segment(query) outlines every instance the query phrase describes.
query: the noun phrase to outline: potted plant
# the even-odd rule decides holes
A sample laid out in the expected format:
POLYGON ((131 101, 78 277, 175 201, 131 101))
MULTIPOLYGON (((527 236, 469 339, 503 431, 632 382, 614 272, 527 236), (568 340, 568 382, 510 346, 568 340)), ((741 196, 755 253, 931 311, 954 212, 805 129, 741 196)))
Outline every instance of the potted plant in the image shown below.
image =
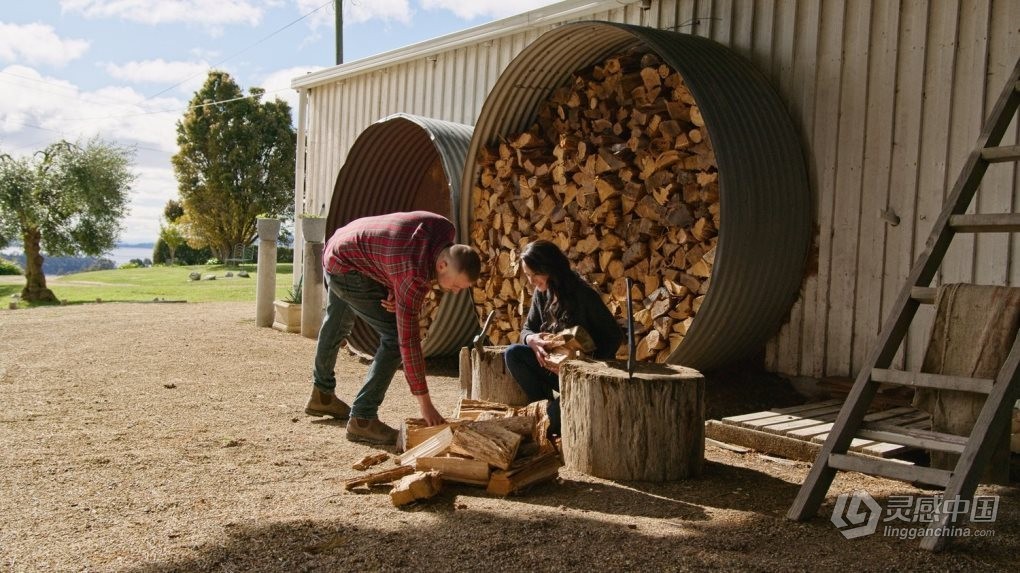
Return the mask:
POLYGON ((310 213, 303 213, 298 217, 301 219, 300 226, 302 236, 306 242, 313 243, 321 243, 325 241, 326 220, 324 216, 310 213))
POLYGON ((297 285, 289 289, 284 299, 274 301, 275 315, 273 328, 281 331, 294 333, 300 332, 301 318, 302 288, 303 277, 299 280, 297 285))

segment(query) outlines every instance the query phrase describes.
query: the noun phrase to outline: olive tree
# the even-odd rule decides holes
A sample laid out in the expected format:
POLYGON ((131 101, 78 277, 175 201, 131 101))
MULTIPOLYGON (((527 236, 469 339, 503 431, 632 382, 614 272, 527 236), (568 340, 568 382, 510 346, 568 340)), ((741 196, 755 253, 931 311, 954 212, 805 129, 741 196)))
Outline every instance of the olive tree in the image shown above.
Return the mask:
POLYGON ((21 295, 24 300, 34 302, 53 302, 57 299, 48 287, 42 270, 43 253, 53 256, 97 256, 113 248, 122 229, 122 220, 127 210, 130 186, 135 176, 130 170, 132 151, 97 139, 92 139, 80 144, 55 143, 32 155, 16 158, 9 155, 0 155, 0 235, 5 241, 21 240, 26 257, 25 270, 26 283, 21 295))

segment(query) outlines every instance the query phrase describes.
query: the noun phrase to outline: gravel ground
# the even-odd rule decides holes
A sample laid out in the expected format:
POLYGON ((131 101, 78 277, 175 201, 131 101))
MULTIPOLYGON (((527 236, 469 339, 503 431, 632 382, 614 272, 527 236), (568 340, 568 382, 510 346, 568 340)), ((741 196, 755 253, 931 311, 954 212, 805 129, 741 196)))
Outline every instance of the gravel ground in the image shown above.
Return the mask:
MULTIPOLYGON (((563 468, 560 479, 507 499, 488 497, 482 489, 448 485, 438 498, 403 509, 392 508, 384 487, 365 493, 344 492, 342 480, 361 474, 350 465, 374 449, 345 441, 343 424, 304 416, 315 341, 254 326, 252 303, 100 304, 0 312, 0 571, 319 571, 350 570, 495 571, 852 570, 869 571, 1016 570, 1019 495, 1016 489, 984 487, 978 493, 1001 496, 997 522, 973 530, 987 535, 954 540, 949 550, 936 555, 919 549, 917 541, 876 534, 848 542, 828 520, 836 494, 864 488, 885 506, 888 496, 920 492, 910 485, 856 474, 840 474, 818 518, 800 524, 783 517, 810 465, 707 446, 705 474, 700 479, 660 484, 600 480, 563 468)), ((459 388, 449 361, 430 366, 433 398, 442 413, 452 412, 459 388)), ((401 372, 397 374, 383 407, 382 418, 392 424, 417 412, 401 372)), ((345 354, 338 365, 340 395, 350 400, 367 367, 345 354)), ((739 409, 734 397, 726 404, 709 404, 710 411, 739 409)))

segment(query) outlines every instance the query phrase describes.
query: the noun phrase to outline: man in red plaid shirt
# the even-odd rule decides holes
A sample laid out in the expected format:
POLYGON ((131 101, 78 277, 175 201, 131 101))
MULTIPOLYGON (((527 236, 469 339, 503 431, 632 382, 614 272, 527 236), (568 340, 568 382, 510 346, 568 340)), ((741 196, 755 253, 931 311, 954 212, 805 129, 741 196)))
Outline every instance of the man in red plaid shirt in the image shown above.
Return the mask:
POLYGON ((430 212, 416 211, 408 213, 396 213, 357 219, 336 230, 325 246, 323 263, 330 296, 316 347, 313 391, 305 410, 308 415, 348 419, 347 436, 348 440, 382 444, 395 444, 398 431, 378 420, 378 409, 395 372, 403 359, 405 375, 412 393, 418 399, 421 415, 430 426, 445 421, 434 407, 429 396, 422 353, 419 315, 424 298, 435 281, 446 292, 456 293, 470 287, 480 274, 480 258, 475 250, 465 245, 454 244, 455 228, 448 219, 430 212), (340 346, 350 333, 357 315, 378 333, 380 341, 365 382, 350 407, 335 396, 335 364, 340 346))

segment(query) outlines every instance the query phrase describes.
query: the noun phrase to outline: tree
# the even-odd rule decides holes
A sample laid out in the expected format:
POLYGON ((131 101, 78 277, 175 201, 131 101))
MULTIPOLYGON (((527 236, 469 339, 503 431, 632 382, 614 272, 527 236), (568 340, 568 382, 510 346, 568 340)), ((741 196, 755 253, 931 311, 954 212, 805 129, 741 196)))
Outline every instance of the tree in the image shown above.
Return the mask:
POLYGON ((172 222, 165 225, 161 225, 159 238, 166 246, 169 252, 170 263, 171 267, 175 262, 175 254, 178 248, 187 241, 180 228, 176 223, 172 222))
POLYGON ((263 213, 288 219, 293 217, 293 185, 296 135, 292 127, 290 106, 282 100, 262 101, 264 90, 251 87, 248 98, 226 72, 211 70, 203 87, 196 92, 185 115, 177 124, 179 151, 172 159, 186 222, 185 232, 192 247, 208 246, 219 260, 227 260, 235 244, 249 244, 256 237, 255 218, 263 213))
POLYGON ((132 151, 93 138, 83 144, 55 143, 31 156, 16 158, 9 155, 0 155, 0 234, 7 238, 20 237, 26 257, 25 271, 26 281, 22 294, 23 300, 35 302, 55 302, 56 298, 47 286, 42 268, 44 251, 48 256, 97 256, 113 248, 122 229, 121 221, 126 212, 130 185, 136 176, 129 170, 132 151))

